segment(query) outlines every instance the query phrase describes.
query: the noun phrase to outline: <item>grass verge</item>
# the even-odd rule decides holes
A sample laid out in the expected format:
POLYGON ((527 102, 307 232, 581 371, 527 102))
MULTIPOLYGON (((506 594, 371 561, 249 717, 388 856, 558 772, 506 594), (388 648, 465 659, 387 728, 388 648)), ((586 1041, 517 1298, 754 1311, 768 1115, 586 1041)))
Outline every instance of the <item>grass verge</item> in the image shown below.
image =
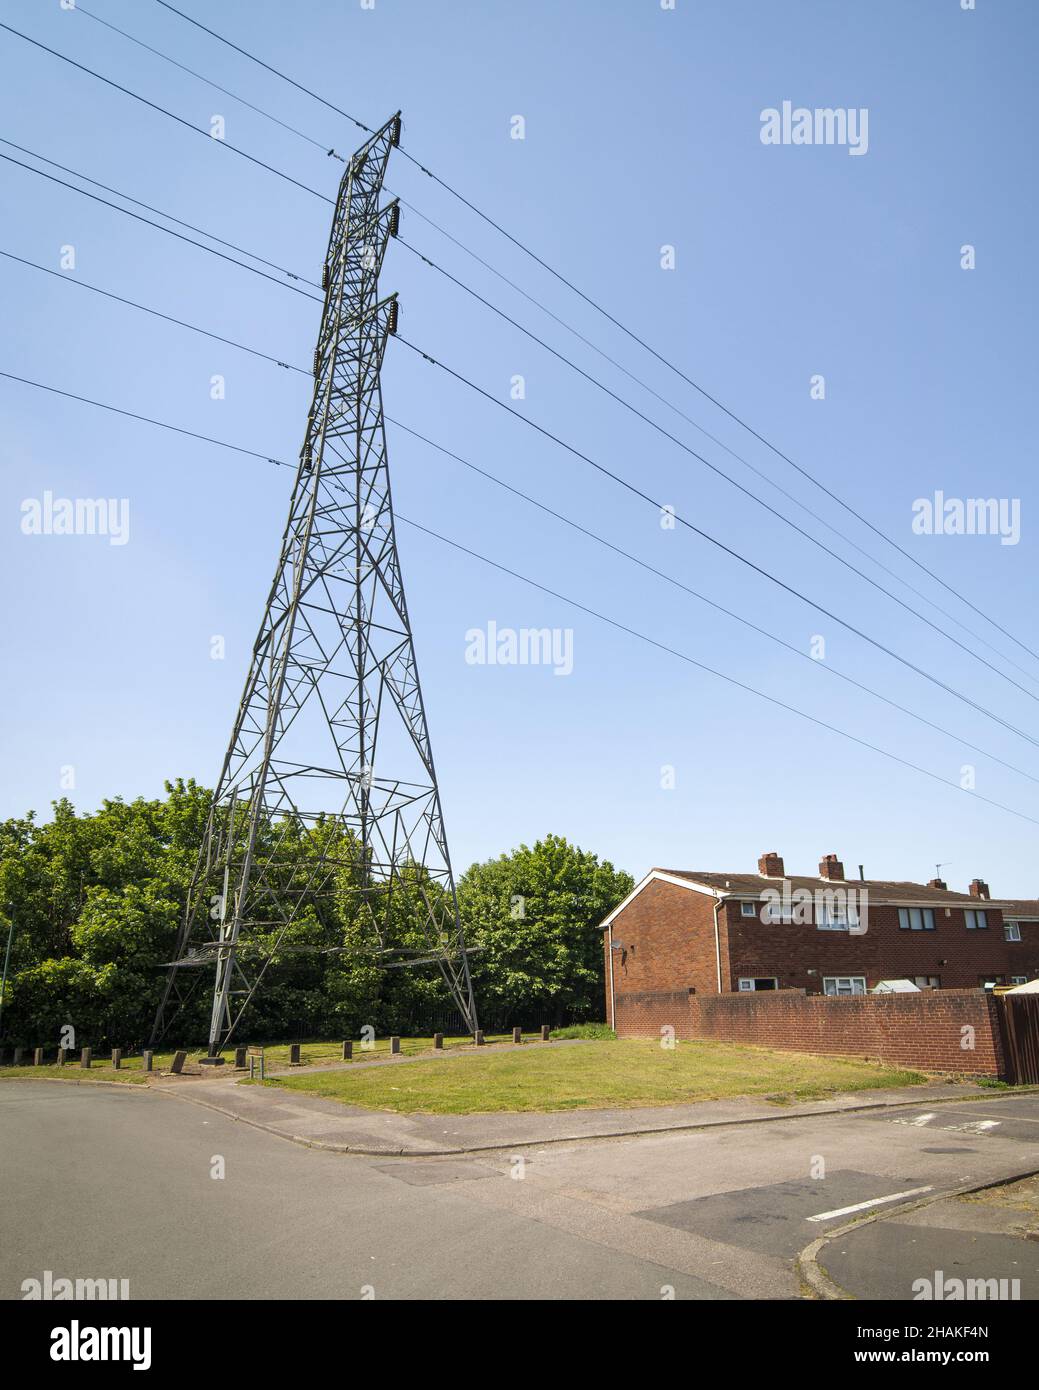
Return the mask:
POLYGON ((652 1106, 759 1095, 777 1103, 823 1098, 835 1093, 919 1084, 929 1079, 921 1073, 850 1059, 818 1056, 708 1041, 681 1042, 672 1050, 662 1048, 655 1040, 590 1041, 580 1046, 509 1051, 492 1054, 473 1052, 447 1065, 437 1058, 397 1067, 334 1071, 278 1078, 269 1084, 371 1109, 410 1113, 452 1114, 536 1111, 564 1111, 588 1108, 652 1106))

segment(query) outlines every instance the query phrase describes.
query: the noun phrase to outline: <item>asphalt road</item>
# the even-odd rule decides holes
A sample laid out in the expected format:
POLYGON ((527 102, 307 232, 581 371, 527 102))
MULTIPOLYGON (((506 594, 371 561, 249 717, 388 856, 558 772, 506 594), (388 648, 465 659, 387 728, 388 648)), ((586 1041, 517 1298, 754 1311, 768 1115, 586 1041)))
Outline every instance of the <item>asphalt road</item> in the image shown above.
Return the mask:
MULTIPOLYGON (((1039 1168, 1039 1097, 1013 1097, 881 1114, 815 1115, 721 1129, 517 1149, 516 1155, 407 1159, 364 1158, 305 1149, 187 1101, 127 1087, 123 1090, 13 1080, 0 1085, 0 1298, 21 1299, 23 1280, 53 1276, 130 1279, 130 1298, 195 1299, 237 1298, 658 1299, 798 1298, 802 1292, 793 1261, 803 1246, 862 1212, 882 1211, 885 1197, 987 1182, 1039 1168)), ((913 1298, 913 1281, 938 1269, 983 1277, 1017 1277, 1023 1299, 1039 1297, 1039 1243, 1005 1231, 949 1227, 966 1218, 955 1214, 877 1222, 826 1246, 829 1273, 862 1298, 913 1298)))

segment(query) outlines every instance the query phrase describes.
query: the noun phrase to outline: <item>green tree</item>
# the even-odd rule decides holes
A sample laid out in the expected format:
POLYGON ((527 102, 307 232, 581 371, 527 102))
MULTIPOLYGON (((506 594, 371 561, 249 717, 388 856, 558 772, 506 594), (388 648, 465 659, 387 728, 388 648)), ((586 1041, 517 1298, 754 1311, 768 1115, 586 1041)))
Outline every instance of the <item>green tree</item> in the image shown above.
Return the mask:
POLYGON ((459 903, 468 944, 475 948, 472 963, 478 1006, 487 1011, 521 1014, 541 1010, 559 1022, 601 1017, 603 1008, 603 954, 600 921, 634 887, 631 876, 558 836, 548 835, 530 847, 523 845, 509 854, 470 867, 459 882, 459 903))

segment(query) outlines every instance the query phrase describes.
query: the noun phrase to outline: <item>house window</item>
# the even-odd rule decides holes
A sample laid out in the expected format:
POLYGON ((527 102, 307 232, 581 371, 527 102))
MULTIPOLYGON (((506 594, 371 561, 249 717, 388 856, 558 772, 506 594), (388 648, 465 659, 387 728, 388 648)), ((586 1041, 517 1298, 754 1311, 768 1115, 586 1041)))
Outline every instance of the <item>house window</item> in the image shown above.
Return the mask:
POLYGON ((830 903, 821 903, 816 915, 816 929, 823 930, 847 931, 858 927, 858 915, 855 907, 842 904, 830 903))
POLYGON ((750 992, 775 991, 778 987, 777 977, 740 977, 738 981, 738 988, 740 992, 750 992))
POLYGON ((767 921, 772 922, 783 922, 790 923, 793 919, 793 910, 791 905, 784 905, 782 901, 775 897, 769 897, 766 905, 767 921))
POLYGON ((842 997, 856 995, 864 995, 866 991, 865 977, 859 976, 836 977, 823 977, 823 990, 826 995, 842 997))
POLYGON ((940 988, 940 977, 923 975, 914 977, 914 983, 921 989, 936 989, 940 988))
POLYGON ((1021 975, 1011 975, 1011 984, 1015 986, 1027 983, 1027 976, 1021 975))
POLYGON ((966 909, 965 913, 966 925, 967 929, 986 929, 988 924, 985 910, 966 909))
POLYGON ((1020 924, 1016 921, 1004 921, 1004 932, 1006 941, 1011 942, 1021 942, 1020 924))
POLYGON ((1004 974, 991 974, 977 976, 979 987, 986 988, 1007 984, 1007 976, 1004 974))
POLYGON ((756 906, 754 902, 746 901, 740 902, 740 913, 742 917, 748 918, 752 918, 756 916, 756 906))
POLYGON ((930 908, 917 908, 898 908, 900 929, 907 930, 935 930, 934 911, 930 908))

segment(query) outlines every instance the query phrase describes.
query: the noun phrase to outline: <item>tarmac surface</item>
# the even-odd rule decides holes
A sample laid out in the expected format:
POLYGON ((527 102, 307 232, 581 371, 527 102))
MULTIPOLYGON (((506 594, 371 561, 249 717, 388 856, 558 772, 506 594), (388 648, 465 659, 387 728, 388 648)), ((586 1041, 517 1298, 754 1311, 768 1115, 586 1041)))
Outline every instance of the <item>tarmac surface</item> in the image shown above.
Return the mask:
POLYGON ((0 1298, 20 1299, 24 1280, 43 1277, 129 1278, 132 1298, 791 1299, 809 1296, 916 1299, 922 1278, 1018 1280, 1020 1299, 1039 1298, 1039 1242, 1029 1235, 1028 1216, 946 1195, 1039 1170, 1039 1096, 948 1087, 851 1097, 837 1105, 777 1107, 751 1102, 540 1116, 406 1117, 342 1113, 344 1108, 270 1088, 233 1086, 224 1080, 157 1088, 14 1080, 0 1084, 0 1156, 6 1187, 0 1213, 0 1298), (338 1151, 345 1134, 386 1146, 363 1154, 338 1151), (269 1126, 306 1132, 291 1143, 269 1126), (393 1156, 393 1145, 408 1146, 411 1156, 393 1156))

